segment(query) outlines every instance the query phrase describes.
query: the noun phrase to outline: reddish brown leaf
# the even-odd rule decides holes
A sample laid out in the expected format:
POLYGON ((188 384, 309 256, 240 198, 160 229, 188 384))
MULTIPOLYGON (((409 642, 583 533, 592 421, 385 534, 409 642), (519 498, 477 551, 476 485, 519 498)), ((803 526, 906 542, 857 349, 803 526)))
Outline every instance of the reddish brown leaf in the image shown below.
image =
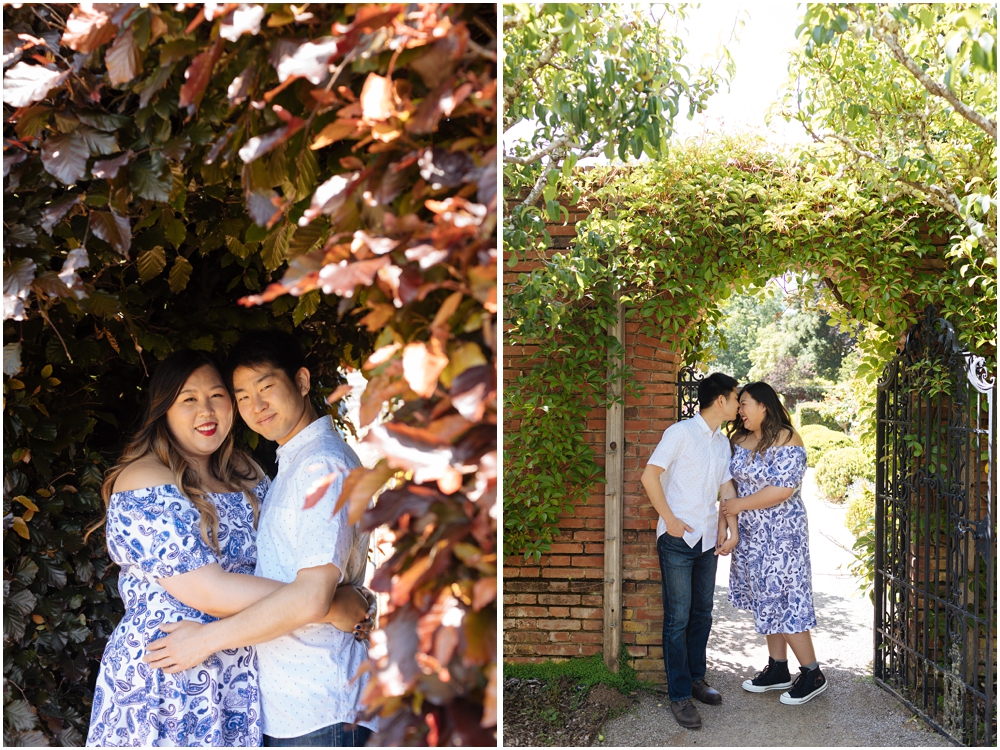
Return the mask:
POLYGON ((113 158, 96 161, 91 169, 92 176, 97 179, 104 179, 113 180, 117 175, 118 171, 130 161, 134 155, 132 151, 128 150, 118 156, 113 158))
POLYGON ((413 391, 425 398, 430 398, 436 390, 439 376, 448 363, 448 358, 437 339, 431 339, 429 343, 419 342, 410 343, 405 347, 403 355, 403 364, 404 376, 413 391))
POLYGON ((299 226, 305 226, 313 219, 322 214, 333 215, 342 208, 362 178, 366 175, 366 170, 362 172, 352 172, 334 176, 318 187, 313 195, 310 207, 305 211, 299 222, 299 226))
POLYGON ((428 134, 434 132, 443 116, 449 116, 471 93, 474 87, 469 83, 463 84, 454 90, 455 79, 448 79, 426 96, 417 111, 407 122, 407 131, 414 134, 428 134))
POLYGON ((41 149, 41 159, 45 170, 54 176, 66 185, 71 185, 83 178, 86 173, 86 163, 90 153, 85 139, 77 132, 62 135, 49 137, 43 143, 41 149))
POLYGON ((111 16, 119 9, 120 4, 81 3, 76 6, 66 21, 66 28, 60 43, 78 52, 89 54, 112 39, 118 29, 111 16))
POLYGON ((337 294, 343 297, 351 297, 357 285, 370 286, 378 270, 390 264, 389 258, 384 256, 377 258, 354 262, 345 260, 335 264, 329 264, 323 267, 319 274, 319 282, 325 294, 337 294))
POLYGON ((384 696, 404 696, 421 674, 415 656, 418 651, 418 641, 416 630, 419 613, 408 604, 394 612, 390 621, 383 627, 373 632, 369 656, 375 665, 369 690, 376 690, 384 696))
POLYGON ((391 431, 385 424, 372 427, 362 442, 369 443, 384 455, 390 467, 414 472, 413 481, 419 483, 435 481, 454 470, 451 464, 455 451, 450 447, 432 447, 425 442, 401 433, 391 431))
POLYGON ((329 75, 329 62, 337 51, 338 41, 331 37, 323 37, 313 41, 297 44, 291 41, 281 46, 275 45, 271 60, 277 71, 279 81, 283 83, 290 79, 305 78, 315 85, 321 84, 329 75))
POLYGON ((260 26, 265 14, 265 8, 260 5, 239 4, 239 6, 226 15, 221 22, 219 29, 220 36, 230 41, 235 42, 244 34, 256 35, 260 30, 260 26))
POLYGON ((303 510, 308 509, 316 505, 323 497, 326 493, 330 485, 342 475, 338 473, 331 473, 314 481, 310 486, 307 492, 303 510))
POLYGON ((121 86, 131 81, 137 76, 140 69, 142 58, 141 52, 134 36, 134 26, 130 26, 120 34, 105 55, 105 62, 111 84, 116 87, 121 86))
POLYGON ((348 519, 351 524, 358 523, 371 504, 374 497, 396 472, 388 467, 384 460, 377 463, 372 469, 360 468, 353 470, 345 481, 335 509, 339 511, 345 503, 349 503, 348 519))
POLYGON ((361 426, 366 426, 372 423, 382 411, 383 406, 393 398, 405 393, 410 389, 404 378, 393 378, 385 373, 373 378, 369 381, 361 398, 361 403, 359 411, 359 419, 361 426))
POLYGON ((116 252, 127 258, 132 239, 131 225, 128 217, 118 215, 113 212, 105 212, 93 211, 90 217, 90 228, 94 235, 109 243, 116 252))
POLYGON ((185 72, 185 81, 180 90, 179 107, 187 107, 192 114, 196 110, 211 78, 214 67, 223 50, 223 40, 220 36, 211 47, 195 57, 185 72))
POLYGON ((398 343, 393 343, 381 347, 371 354, 368 359, 363 365, 363 369, 368 370, 376 367, 390 360, 397 351, 403 347, 398 343))
POLYGON ((459 61, 464 54, 467 46, 469 35, 468 31, 464 24, 453 27, 448 35, 431 45, 425 53, 410 62, 409 67, 414 70, 420 75, 428 89, 433 89, 440 85, 442 81, 452 76, 456 69, 459 61))
POLYGON ((352 119, 336 119, 323 128, 317 135, 310 147, 313 150, 318 150, 334 143, 358 133, 358 120, 352 119))
POLYGON ((471 421, 476 422, 481 420, 486 409, 496 401, 496 369, 491 365, 481 365, 474 367, 468 368, 454 379, 450 391, 450 395, 454 406, 462 416, 471 421))
POLYGON ((73 207, 82 201, 84 194, 68 194, 54 201, 42 210, 42 218, 40 225, 46 233, 51 234, 53 228, 73 207))
POLYGON ((58 274, 59 278, 78 300, 85 297, 86 293, 82 281, 76 271, 89 266, 89 258, 88 254, 84 248, 76 248, 69 253, 58 274))
POLYGON ((496 264, 485 266, 474 266, 469 268, 468 274, 474 297, 490 312, 497 312, 497 296, 496 279, 497 273, 496 264))
POLYGON ((496 649, 497 625, 495 609, 485 609, 478 612, 469 612, 464 619, 464 630, 465 649, 463 653, 463 663, 468 666, 475 665, 485 666, 496 659, 496 649))
POLYGON ((305 121, 289 113, 278 105, 274 105, 273 110, 287 125, 264 136, 256 136, 247 141, 238 153, 244 163, 249 163, 264 155, 288 140, 304 126, 305 121))
POLYGON ((20 62, 5 73, 3 80, 2 102, 15 107, 23 107, 46 98, 50 90, 62 84, 69 75, 69 71, 54 70, 38 65, 31 65, 24 62, 20 62))
POLYGON ((475 611, 481 610, 482 608, 496 600, 497 592, 497 581, 496 577, 485 577, 477 580, 473 588, 473 602, 472 606, 475 611))
POLYGON ((250 83, 253 76, 253 68, 247 67, 233 80, 227 90, 227 97, 231 108, 237 106, 247 99, 249 93, 250 83))
POLYGON ((426 269, 438 264, 446 260, 450 254, 450 249, 441 249, 429 244, 421 244, 405 250, 405 257, 411 261, 417 260, 421 269, 426 269))
POLYGON ((366 315, 358 321, 358 325, 364 325, 371 333, 380 330, 390 320, 395 316, 395 309, 393 305, 382 303, 370 303, 373 307, 372 312, 366 315))
POLYGON ((360 98, 362 114, 365 119, 373 122, 384 121, 394 114, 392 83, 391 79, 370 72, 363 86, 360 98))

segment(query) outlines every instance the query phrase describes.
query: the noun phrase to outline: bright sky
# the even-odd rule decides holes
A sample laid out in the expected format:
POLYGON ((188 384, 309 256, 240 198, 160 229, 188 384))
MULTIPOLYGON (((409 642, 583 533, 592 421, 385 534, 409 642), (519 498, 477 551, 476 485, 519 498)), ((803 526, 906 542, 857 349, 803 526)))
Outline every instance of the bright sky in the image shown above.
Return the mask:
MULTIPOLYGON (((690 121, 683 114, 674 121, 675 135, 684 138, 707 132, 755 131, 766 135, 769 140, 778 143, 808 142, 808 137, 798 122, 787 123, 780 117, 773 118, 769 127, 764 124, 765 113, 778 96, 779 89, 788 79, 788 53, 795 44, 794 32, 799 18, 796 2, 765 2, 750 0, 713 0, 689 11, 685 37, 692 67, 696 68, 704 55, 715 60, 717 46, 727 44, 736 65, 736 73, 728 93, 724 89, 709 100, 707 110, 690 121), (729 42, 737 14, 742 14, 746 24, 738 33, 739 39, 729 42)), ((531 136, 531 123, 522 123, 504 136, 505 142, 531 136)), ((588 161, 607 163, 604 157, 588 161)))

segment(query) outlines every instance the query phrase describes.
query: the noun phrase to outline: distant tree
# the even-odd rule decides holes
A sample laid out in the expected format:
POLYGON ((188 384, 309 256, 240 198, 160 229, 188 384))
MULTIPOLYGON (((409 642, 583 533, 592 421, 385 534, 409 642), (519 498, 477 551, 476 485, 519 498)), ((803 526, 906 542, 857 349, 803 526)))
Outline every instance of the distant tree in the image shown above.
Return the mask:
POLYGON ((706 339, 706 348, 710 353, 706 365, 710 369, 724 372, 744 383, 753 364, 752 353, 757 349, 759 332, 779 318, 784 308, 782 301, 773 290, 765 290, 758 294, 737 294, 724 301, 720 306, 724 316, 719 325, 706 339))
MULTIPOLYGON (((966 232, 954 235, 948 255, 973 293, 966 308, 942 311, 953 318, 980 314, 984 330, 995 329, 996 286, 997 6, 992 3, 811 4, 807 4, 799 32, 800 45, 792 61, 793 79, 783 103, 783 116, 800 121, 815 140, 828 148, 813 151, 814 157, 862 185, 884 185, 884 200, 905 192, 960 219, 966 232)), ((995 348, 995 338, 981 335, 969 345, 980 350, 995 348)))
POLYGON ((829 316, 813 311, 792 307, 778 320, 758 332, 757 346, 750 354, 753 365, 747 376, 751 380, 765 380, 784 396, 789 406, 801 400, 821 398, 834 379, 838 376, 842 360, 852 347, 853 339, 828 324, 829 316))
POLYGON ((731 79, 736 69, 726 48, 720 48, 718 62, 693 71, 682 61, 687 50, 678 26, 687 18, 686 4, 658 6, 544 3, 505 5, 503 59, 503 129, 505 134, 520 123, 531 121, 532 138, 504 148, 504 178, 515 195, 531 185, 528 195, 512 213, 505 229, 505 250, 516 252, 544 233, 542 214, 535 205, 541 197, 552 221, 561 218, 556 188, 560 175, 570 176, 578 159, 598 155, 625 160, 647 154, 651 159, 663 154, 673 131, 673 121, 683 110, 690 116, 705 109, 709 97, 731 79))

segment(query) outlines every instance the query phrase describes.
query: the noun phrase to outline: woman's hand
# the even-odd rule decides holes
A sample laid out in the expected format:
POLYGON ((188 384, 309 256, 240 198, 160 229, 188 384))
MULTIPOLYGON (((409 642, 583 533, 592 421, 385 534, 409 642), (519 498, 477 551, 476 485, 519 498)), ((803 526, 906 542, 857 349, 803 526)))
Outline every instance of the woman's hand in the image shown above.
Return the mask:
POLYGON ((728 518, 736 516, 745 509, 741 498, 733 498, 721 501, 720 508, 723 515, 728 518))

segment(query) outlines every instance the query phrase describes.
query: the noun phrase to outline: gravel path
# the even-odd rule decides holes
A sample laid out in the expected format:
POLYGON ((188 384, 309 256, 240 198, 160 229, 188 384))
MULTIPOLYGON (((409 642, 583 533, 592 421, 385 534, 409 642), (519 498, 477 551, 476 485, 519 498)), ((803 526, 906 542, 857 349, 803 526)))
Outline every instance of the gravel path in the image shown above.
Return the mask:
MULTIPOLYGON (((811 468, 807 473, 803 489, 809 516, 814 595, 819 626, 813 633, 817 656, 830 685, 826 693, 799 707, 779 704, 779 691, 753 695, 741 689, 742 680, 753 677, 768 662, 765 638, 754 633, 752 613, 735 609, 728 601, 729 558, 720 558, 716 588, 713 631, 708 646, 708 682, 724 695, 721 707, 696 704, 705 724, 698 732, 681 729, 672 716, 666 695, 642 695, 636 709, 604 725, 604 740, 593 743, 597 746, 950 746, 949 741, 924 724, 886 692, 875 685, 871 677, 873 608, 869 599, 858 594, 855 581, 847 570, 853 537, 843 524, 846 508, 819 499, 811 468)), ((793 655, 789 652, 792 675, 799 671, 793 655)))

